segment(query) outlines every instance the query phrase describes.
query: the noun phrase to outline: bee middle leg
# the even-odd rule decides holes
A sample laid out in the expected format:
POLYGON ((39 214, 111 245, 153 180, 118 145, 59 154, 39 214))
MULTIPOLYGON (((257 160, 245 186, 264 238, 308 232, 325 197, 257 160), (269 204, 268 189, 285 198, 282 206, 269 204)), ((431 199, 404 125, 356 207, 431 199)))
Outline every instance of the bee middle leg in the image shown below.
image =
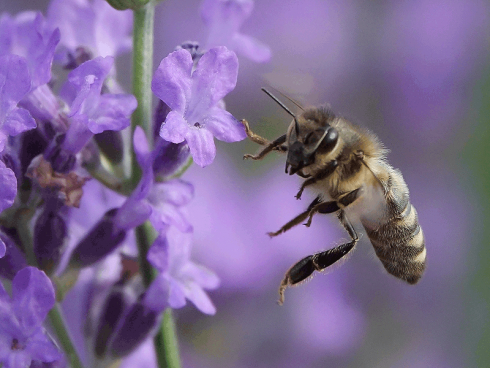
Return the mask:
POLYGON ((319 204, 323 203, 321 200, 320 196, 317 196, 308 207, 306 211, 303 212, 294 218, 279 229, 278 231, 274 232, 270 232, 267 234, 271 237, 274 237, 280 234, 285 232, 295 226, 303 222, 309 215, 311 210, 319 204))
POLYGON ((339 213, 338 218, 351 237, 351 241, 328 250, 307 256, 295 264, 288 270, 279 287, 279 298, 278 302, 281 306, 284 301, 284 294, 287 287, 296 285, 307 279, 316 271, 321 271, 334 264, 348 254, 355 246, 359 238, 354 228, 345 215, 345 213, 342 209, 339 213))
POLYGON ((320 203, 316 205, 311 208, 309 213, 308 220, 304 225, 310 227, 312 220, 313 215, 317 213, 323 213, 321 214, 331 213, 335 212, 333 203, 337 206, 337 210, 341 208, 338 205, 338 203, 345 207, 346 207, 352 203, 360 196, 361 192, 361 188, 357 188, 343 196, 338 202, 324 202, 320 203))

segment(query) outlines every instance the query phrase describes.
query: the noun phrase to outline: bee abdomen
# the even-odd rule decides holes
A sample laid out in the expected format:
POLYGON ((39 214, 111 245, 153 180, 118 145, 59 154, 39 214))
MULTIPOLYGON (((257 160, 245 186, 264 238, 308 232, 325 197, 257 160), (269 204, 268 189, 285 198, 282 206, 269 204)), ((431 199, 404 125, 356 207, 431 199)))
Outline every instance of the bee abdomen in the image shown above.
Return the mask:
POLYGON ((407 201, 405 209, 391 218, 386 222, 375 229, 370 229, 365 226, 368 235, 378 257, 387 271, 391 274, 411 284, 416 283, 421 277, 424 271, 426 262, 426 253, 425 242, 423 232, 418 222, 417 212, 413 206, 407 201))

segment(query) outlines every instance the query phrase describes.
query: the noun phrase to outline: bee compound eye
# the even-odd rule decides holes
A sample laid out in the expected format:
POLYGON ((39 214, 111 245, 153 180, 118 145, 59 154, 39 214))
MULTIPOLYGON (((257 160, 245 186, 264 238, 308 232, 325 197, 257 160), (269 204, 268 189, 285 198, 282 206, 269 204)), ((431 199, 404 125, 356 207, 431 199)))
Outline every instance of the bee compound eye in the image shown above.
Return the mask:
POLYGON ((335 128, 331 127, 330 127, 327 133, 323 139, 320 146, 321 149, 327 151, 331 151, 335 146, 337 142, 338 138, 338 132, 335 128))

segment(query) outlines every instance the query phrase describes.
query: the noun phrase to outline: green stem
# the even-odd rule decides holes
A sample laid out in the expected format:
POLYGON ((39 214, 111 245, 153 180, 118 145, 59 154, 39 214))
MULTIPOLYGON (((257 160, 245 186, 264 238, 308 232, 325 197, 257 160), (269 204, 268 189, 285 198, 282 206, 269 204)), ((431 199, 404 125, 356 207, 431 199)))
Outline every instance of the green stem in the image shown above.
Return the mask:
MULTIPOLYGON (((155 2, 152 0, 143 7, 134 11, 133 46, 133 69, 132 73, 133 79, 133 93, 138 102, 138 106, 132 116, 131 131, 131 138, 137 125, 141 126, 145 132, 147 138, 151 145, 153 141, 152 122, 152 98, 151 83, 153 68, 153 43, 155 2)), ((131 182, 135 188, 141 176, 141 170, 137 163, 134 153, 132 153, 132 169, 131 182)))
MULTIPOLYGON (((141 126, 145 132, 147 138, 151 145, 153 141, 152 116, 152 103, 151 80, 152 76, 154 17, 155 2, 151 0, 145 7, 134 11, 133 53, 133 93, 138 101, 138 107, 132 115, 132 134, 137 126, 141 126)), ((175 327, 170 309, 164 313, 162 328, 154 339, 156 355, 160 367, 181 368, 175 327)), ((150 246, 156 236, 155 231, 148 222, 136 228, 136 236, 140 257, 140 269, 146 285, 150 285, 155 276, 155 272, 145 257, 150 246)), ((140 181, 141 172, 133 152, 132 157, 132 173, 130 181, 133 187, 140 181)))
POLYGON ((165 351, 164 354, 157 352, 158 363, 160 368, 166 367, 171 368, 179 368, 181 367, 176 328, 172 311, 169 307, 164 313, 162 324, 158 334, 155 337, 154 341, 156 347, 164 347, 165 351))
POLYGON ((48 314, 51 322, 51 324, 56 333, 58 340, 64 351, 69 361, 72 368, 82 368, 84 367, 78 355, 74 345, 73 345, 69 334, 65 327, 66 325, 61 312, 60 304, 56 303, 55 307, 52 308, 48 314))

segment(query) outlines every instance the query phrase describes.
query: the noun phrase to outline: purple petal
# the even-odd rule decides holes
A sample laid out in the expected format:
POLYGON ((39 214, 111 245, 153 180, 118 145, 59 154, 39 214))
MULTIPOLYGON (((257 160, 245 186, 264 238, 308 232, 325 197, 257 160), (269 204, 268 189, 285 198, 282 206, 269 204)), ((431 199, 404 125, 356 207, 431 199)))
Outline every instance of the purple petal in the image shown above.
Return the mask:
POLYGON ((155 183, 152 189, 151 193, 148 198, 154 206, 162 206, 166 203, 172 204, 176 206, 182 206, 190 202, 194 195, 194 188, 192 184, 179 179, 174 179, 167 182, 159 183, 155 183))
POLYGON ((251 60, 258 63, 262 63, 270 61, 271 57, 271 50, 267 45, 252 37, 244 34, 237 33, 232 37, 231 44, 231 48, 238 53, 242 54, 251 60))
POLYGON ((4 152, 3 151, 5 147, 6 142, 7 142, 8 137, 0 128, 0 152, 4 152))
POLYGON ((160 231, 164 229, 169 225, 173 225, 177 227, 181 232, 192 232, 193 228, 187 217, 176 207, 168 204, 154 210, 150 218, 151 222, 157 231, 160 231))
POLYGON ((26 267, 17 273, 12 283, 12 291, 13 307, 16 315, 23 328, 28 331, 36 329, 41 325, 50 309, 55 305, 55 297, 54 288, 49 278, 41 271, 34 267, 26 267))
POLYGON ((0 159, 0 213, 7 208, 11 207, 14 201, 17 191, 17 181, 14 173, 11 169, 7 168, 5 164, 0 159))
POLYGON ((185 294, 185 297, 191 301, 200 311, 206 314, 213 315, 216 313, 216 309, 208 296, 200 286, 196 283, 192 281, 188 281, 183 289, 185 294))
POLYGON ((80 46, 89 47, 96 56, 115 56, 119 53, 130 50, 131 46, 132 14, 131 10, 123 11, 118 11, 111 7, 106 1, 100 0, 89 1, 85 0, 78 1, 52 0, 49 5, 47 13, 47 17, 50 23, 54 27, 59 27, 62 35, 61 44, 68 48, 73 52, 80 46))
POLYGON ((230 142, 234 142, 242 140, 246 138, 244 126, 232 116, 229 112, 218 107, 215 107, 209 110, 209 115, 203 119, 203 124, 205 124, 205 128, 211 131, 214 136, 221 141, 230 142))
POLYGON ((14 353, 10 352, 9 356, 5 362, 6 366, 6 368, 29 367, 32 361, 30 354, 26 351, 19 350, 14 353))
POLYGON ((216 153, 216 149, 212 133, 208 130, 203 128, 190 128, 186 136, 186 140, 188 144, 193 158, 195 163, 202 167, 204 167, 212 163, 215 157, 216 153))
POLYGON ((8 135, 13 136, 17 135, 25 131, 36 128, 36 122, 28 111, 22 108, 15 108, 11 113, 6 116, 4 123, 3 128, 7 133, 8 135))
POLYGON ((220 285, 220 281, 218 277, 215 273, 203 266, 196 264, 190 261, 186 266, 184 271, 185 277, 193 280, 204 289, 216 289, 220 285))
POLYGON ((183 115, 191 93, 191 85, 192 83, 191 74, 193 63, 191 55, 187 50, 182 49, 173 52, 163 59, 155 73, 152 82, 152 90, 154 94, 168 105, 171 109, 179 112, 183 115))
POLYGON ((87 128, 88 122, 88 118, 86 114, 78 114, 70 118, 71 124, 66 134, 62 145, 64 149, 74 154, 78 153, 87 143, 93 136, 93 133, 87 128))
POLYGON ((174 143, 179 143, 183 142, 187 134, 190 129, 187 123, 179 112, 171 111, 167 116, 165 121, 162 125, 160 131, 160 136, 167 141, 174 143))
POLYGON ((46 84, 51 80, 51 69, 56 47, 60 40, 60 32, 58 28, 51 32, 48 32, 45 20, 41 13, 37 13, 35 20, 34 19, 32 34, 28 36, 32 43, 29 48, 26 57, 29 63, 29 67, 31 74, 33 88, 46 84), (37 39, 32 36, 36 35, 39 38, 37 39))
POLYGON ((4 116, 16 106, 17 104, 31 88, 31 81, 26 61, 23 57, 15 55, 0 56, 0 122, 2 121, 4 116))
POLYGON ((6 246, 2 239, 0 237, 0 258, 4 257, 6 250, 6 246))
POLYGON ((51 66, 56 46, 60 38, 60 33, 58 29, 49 30, 41 13, 29 11, 18 14, 14 19, 7 17, 2 18, 3 27, 9 29, 11 39, 0 42, 9 48, 4 49, 0 49, 0 54, 5 53, 13 53, 25 57, 32 80, 32 89, 47 83, 51 80, 51 66))
POLYGON ((137 100, 133 95, 125 94, 104 94, 100 96, 97 108, 90 117, 88 124, 88 127, 93 134, 101 133, 106 130, 111 130, 118 131, 130 126, 130 117, 137 106, 137 100))
POLYGON ((133 140, 133 146, 136 156, 139 165, 143 168, 146 164, 149 157, 150 153, 148 142, 145 134, 143 130, 140 126, 136 126, 134 133, 133 140))
POLYGON ((179 282, 172 278, 170 278, 169 282, 169 286, 170 290, 168 304, 169 302, 170 307, 177 309, 182 307, 186 305, 186 295, 181 284, 179 282))
POLYGON ((122 230, 128 230, 135 227, 140 225, 147 220, 150 216, 152 212, 152 208, 147 201, 140 200, 130 197, 123 205, 119 210, 114 220, 118 228, 122 230))
POLYGON ((32 360, 38 360, 42 362, 52 362, 61 358, 62 354, 60 352, 56 347, 49 339, 45 334, 43 330, 38 330, 38 332, 33 335, 29 336, 28 349, 32 360))
POLYGON ((216 105, 218 101, 235 88, 237 79, 238 69, 238 60, 234 52, 227 49, 226 47, 220 46, 211 49, 202 56, 199 61, 197 67, 192 76, 193 81, 191 99, 185 115, 186 120, 192 125, 195 122, 199 122, 201 118, 205 115, 210 108, 216 105))
POLYGON ((238 30, 243 23, 250 15, 253 10, 254 4, 252 0, 225 1, 215 0, 204 0, 201 6, 201 15, 205 23, 209 26, 224 27, 225 25, 228 30, 238 30))
POLYGON ((156 312, 160 312, 166 309, 169 305, 168 301, 170 293, 169 284, 168 280, 166 276, 161 273, 151 284, 147 290, 145 294, 144 304, 149 308, 156 312))
POLYGON ((147 255, 147 259, 151 264, 154 267, 160 272, 162 273, 167 271, 169 266, 168 243, 166 235, 159 235, 150 248, 147 255))
POLYGON ((112 67, 114 61, 113 57, 98 57, 84 63, 69 73, 68 77, 68 81, 61 89, 60 94, 65 100, 71 104, 70 117, 77 113, 81 113, 97 107, 100 94, 103 83, 109 72, 112 67))

